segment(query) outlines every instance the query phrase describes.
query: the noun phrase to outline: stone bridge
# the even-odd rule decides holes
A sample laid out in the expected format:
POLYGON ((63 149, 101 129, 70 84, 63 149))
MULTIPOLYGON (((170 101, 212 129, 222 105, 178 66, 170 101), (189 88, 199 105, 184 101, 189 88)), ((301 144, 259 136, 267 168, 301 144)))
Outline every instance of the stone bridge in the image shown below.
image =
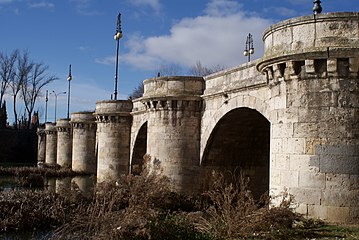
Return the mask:
POLYGON ((39 130, 39 160, 97 174, 98 181, 117 178, 121 175, 140 170, 143 164, 143 155, 148 154, 151 158, 151 163, 161 166, 164 174, 169 176, 175 189, 184 192, 194 192, 205 189, 212 170, 222 171, 229 178, 241 174, 244 179, 249 181, 249 187, 256 198, 267 192, 274 197, 285 191, 294 195, 297 211, 306 215, 336 222, 350 222, 359 220, 359 84, 359 13, 328 13, 290 19, 271 26, 263 34, 265 53, 261 59, 203 77, 175 76, 145 79, 143 97, 133 100, 110 100, 97 102, 95 112, 72 113, 71 119, 61 119, 55 124, 47 123, 44 132, 39 130))

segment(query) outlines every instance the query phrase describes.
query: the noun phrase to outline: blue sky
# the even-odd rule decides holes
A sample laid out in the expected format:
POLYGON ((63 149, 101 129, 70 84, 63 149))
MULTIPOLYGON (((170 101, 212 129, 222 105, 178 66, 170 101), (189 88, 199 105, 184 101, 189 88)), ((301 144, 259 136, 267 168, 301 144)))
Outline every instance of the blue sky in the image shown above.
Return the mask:
MULTIPOLYGON (((57 75, 60 79, 50 85, 45 89, 58 92, 67 91, 68 66, 72 63, 71 102, 71 111, 95 110, 95 101, 109 99, 114 90, 115 60, 115 42, 113 38, 116 28, 117 15, 121 11, 123 37, 120 41, 118 99, 125 99, 139 83, 145 79, 153 77, 165 66, 176 66, 180 75, 188 74, 188 68, 199 61, 208 68, 216 65, 231 67, 245 63, 246 59, 243 55, 247 33, 253 34, 255 53, 253 58, 260 58, 263 53, 262 32, 273 23, 293 17, 312 14, 313 1, 305 0, 139 0, 0 0, 0 52, 9 53, 16 49, 29 51, 31 59, 49 66, 49 72, 57 75)), ((359 11, 359 0, 322 0, 323 12, 359 11)), ((57 117, 64 118, 67 110, 66 95, 59 95, 57 117)), ((48 105, 48 120, 54 121, 54 96, 50 94, 48 105)), ((45 106, 45 99, 43 95, 38 100, 37 108, 40 112, 43 121, 45 106)), ((11 114, 11 104, 8 103, 9 122, 13 121, 11 114)))

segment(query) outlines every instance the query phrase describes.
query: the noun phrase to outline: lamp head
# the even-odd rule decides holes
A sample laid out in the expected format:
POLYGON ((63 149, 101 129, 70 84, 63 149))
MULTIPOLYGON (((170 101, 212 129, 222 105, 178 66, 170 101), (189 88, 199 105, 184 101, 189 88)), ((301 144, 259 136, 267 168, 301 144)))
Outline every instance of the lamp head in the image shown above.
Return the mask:
POLYGON ((243 56, 248 56, 249 54, 248 50, 244 50, 243 54, 245 55, 243 56))
POLYGON ((118 32, 114 35, 114 39, 117 40, 121 39, 122 37, 122 32, 118 32))

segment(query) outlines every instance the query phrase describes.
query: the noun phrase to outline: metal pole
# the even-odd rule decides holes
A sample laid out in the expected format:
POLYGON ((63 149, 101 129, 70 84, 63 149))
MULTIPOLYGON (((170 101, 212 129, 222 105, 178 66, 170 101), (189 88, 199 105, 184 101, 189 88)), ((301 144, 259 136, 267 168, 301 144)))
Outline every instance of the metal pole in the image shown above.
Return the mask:
POLYGON ((53 90, 52 92, 55 96, 55 118, 54 122, 56 123, 57 115, 57 99, 58 95, 62 94, 66 94, 66 92, 63 92, 57 93, 53 90))
POLYGON ((117 39, 116 42, 117 42, 116 45, 116 67, 115 80, 114 95, 114 100, 117 100, 117 90, 118 74, 118 63, 119 47, 119 39, 117 39))
POLYGON ((57 95, 54 91, 55 99, 55 117, 54 121, 56 124, 57 107, 57 95))
POLYGON ((70 103, 70 83, 72 79, 71 68, 71 63, 69 66, 69 74, 67 79, 68 81, 68 95, 67 110, 67 119, 69 119, 70 103))
POLYGON ((115 78, 114 95, 114 100, 117 100, 117 92, 118 74, 118 66, 119 48, 119 41, 121 37, 122 39, 121 21, 121 13, 119 13, 117 19, 117 21, 116 34, 114 35, 114 39, 116 40, 116 67, 115 78))
POLYGON ((47 121, 47 113, 48 105, 47 107, 48 103, 48 90, 46 90, 45 105, 45 124, 47 121))

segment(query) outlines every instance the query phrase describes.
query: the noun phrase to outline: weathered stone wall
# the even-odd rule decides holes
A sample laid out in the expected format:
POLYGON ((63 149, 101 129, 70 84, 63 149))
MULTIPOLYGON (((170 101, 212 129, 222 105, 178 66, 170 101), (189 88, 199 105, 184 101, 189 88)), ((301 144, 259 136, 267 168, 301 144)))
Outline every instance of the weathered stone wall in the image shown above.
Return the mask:
POLYGON ((78 112, 71 114, 71 123, 73 130, 73 137, 72 160, 72 170, 76 171, 88 173, 96 173, 97 169, 96 152, 96 127, 95 118, 93 115, 94 112, 78 112))
POLYGON ((62 167, 66 167, 71 168, 72 162, 72 130, 70 122, 70 119, 58 119, 56 123, 57 135, 58 140, 57 141, 57 164, 61 166, 62 167))
POLYGON ((37 158, 37 162, 41 162, 43 163, 45 162, 46 152, 46 136, 44 127, 39 127, 37 130, 38 141, 37 158))
POLYGON ((95 114, 97 121, 98 154, 98 158, 97 177, 98 181, 111 180, 117 180, 121 174, 129 174, 130 144, 130 134, 132 121, 131 112, 133 106, 132 101, 126 100, 111 100, 109 101, 100 101, 96 103, 96 109, 95 114))
POLYGON ((271 150, 272 158, 270 186, 273 196, 287 188, 289 193, 293 194, 298 205, 298 211, 312 217, 319 217, 326 220, 338 222, 346 222, 358 219, 359 213, 358 205, 359 199, 358 183, 359 175, 359 138, 358 131, 359 127, 357 117, 359 112, 358 71, 359 42, 358 13, 330 13, 292 19, 275 25, 270 28, 264 33, 265 51, 265 56, 258 65, 258 69, 267 75, 271 95, 271 99, 280 99, 282 107, 272 112, 272 129, 271 150))
POLYGON ((54 123, 45 123, 46 144, 45 163, 51 165, 55 165, 56 163, 57 143, 57 133, 56 128, 54 123))
MULTIPOLYGON (((295 198, 298 211, 312 217, 316 217, 335 222, 347 222, 358 219, 358 211, 359 193, 358 189, 359 167, 358 155, 359 147, 357 118, 359 105, 358 84, 359 40, 358 13, 330 13, 292 19, 273 25, 264 33, 265 53, 263 59, 205 77, 206 87, 203 97, 205 107, 201 124, 201 163, 206 155, 206 148, 212 139, 213 132, 221 127, 221 121, 236 109, 244 108, 255 109, 271 122, 270 145, 270 188, 272 197, 287 189, 295 198), (254 68, 254 63, 259 71, 254 68)), ((228 133, 227 137, 237 137, 228 133)))
POLYGON ((162 168, 165 175, 169 176, 175 188, 180 191, 192 191, 197 187, 193 183, 199 172, 199 139, 201 104, 200 96, 203 91, 203 78, 199 77, 161 77, 145 80, 144 83, 145 92, 142 99, 145 103, 147 107, 148 122, 147 129, 147 153, 152 157, 152 164, 158 165, 162 168))

